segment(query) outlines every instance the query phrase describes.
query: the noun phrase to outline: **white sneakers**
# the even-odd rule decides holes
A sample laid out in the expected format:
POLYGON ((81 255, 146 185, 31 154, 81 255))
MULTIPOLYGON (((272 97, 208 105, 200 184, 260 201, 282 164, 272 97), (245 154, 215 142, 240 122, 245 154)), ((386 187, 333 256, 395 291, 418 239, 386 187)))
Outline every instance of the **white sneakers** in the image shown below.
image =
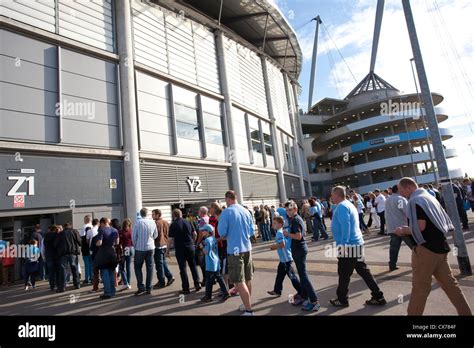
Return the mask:
POLYGON ((129 285, 123 285, 121 289, 122 290, 127 290, 131 289, 131 286, 129 285))
POLYGON ((242 303, 239 307, 239 311, 244 312, 242 315, 243 316, 254 316, 254 313, 252 312, 247 312, 245 307, 242 303))

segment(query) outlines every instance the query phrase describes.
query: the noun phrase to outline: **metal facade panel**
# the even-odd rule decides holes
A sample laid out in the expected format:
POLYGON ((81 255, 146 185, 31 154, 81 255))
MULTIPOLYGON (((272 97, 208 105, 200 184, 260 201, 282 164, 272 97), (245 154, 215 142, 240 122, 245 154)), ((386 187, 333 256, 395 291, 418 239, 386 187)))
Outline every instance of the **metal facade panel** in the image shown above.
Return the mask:
POLYGON ((132 4, 134 47, 135 58, 138 62, 188 82, 218 93, 220 92, 220 85, 214 36, 212 32, 198 23, 173 12, 143 3, 135 0, 132 4))
POLYGON ((270 198, 278 197, 279 194, 277 177, 276 174, 268 174, 252 172, 245 171, 241 171, 241 176, 244 195, 244 199, 251 199, 270 198))
POLYGON ((110 0, 101 0, 77 2, 66 0, 58 0, 59 4, 58 8, 59 12, 59 34, 66 37, 112 52, 114 51, 114 35, 112 6, 110 0))
POLYGON ((284 178, 286 191, 288 198, 294 199, 298 199, 302 197, 302 192, 299 180, 298 178, 292 177, 284 174, 284 178))
POLYGON ((0 14, 16 20, 51 32, 55 32, 55 0, 39 0, 35 1, 27 0, 2 0, 0 3, 0 14))
POLYGON ((62 102, 61 109, 63 131, 62 132, 63 137, 62 142, 68 144, 76 144, 112 148, 118 148, 120 143, 118 111, 117 68, 116 64, 68 50, 62 48, 61 52, 62 84, 62 102))
POLYGON ((22 155, 23 162, 16 161, 14 153, 10 154, 0 154, 0 204, 0 210, 13 209, 13 201, 14 197, 6 195, 12 188, 16 181, 7 179, 12 176, 35 177, 30 183, 35 188, 32 193, 26 181, 19 187, 18 192, 25 192, 25 209, 33 208, 62 207, 90 205, 123 204, 123 173, 122 162, 118 161, 72 158, 22 155), (117 179, 117 189, 110 189, 110 179, 117 179), (22 169, 34 170, 34 173, 16 173, 22 169))
POLYGON ((279 68, 274 65, 270 62, 267 62, 267 70, 274 113, 274 115, 278 125, 288 131, 286 132, 292 133, 292 129, 290 120, 289 109, 289 104, 287 100, 286 92, 284 82, 283 75, 279 68))
POLYGON ((223 199, 225 193, 230 187, 230 179, 228 169, 219 169, 191 166, 178 165, 155 163, 141 163, 141 176, 143 201, 148 203, 159 202, 179 203, 181 199, 185 202, 201 202, 214 199, 223 199), (199 188, 203 190, 198 192, 191 191, 187 181, 188 177, 199 177, 201 184, 199 188))

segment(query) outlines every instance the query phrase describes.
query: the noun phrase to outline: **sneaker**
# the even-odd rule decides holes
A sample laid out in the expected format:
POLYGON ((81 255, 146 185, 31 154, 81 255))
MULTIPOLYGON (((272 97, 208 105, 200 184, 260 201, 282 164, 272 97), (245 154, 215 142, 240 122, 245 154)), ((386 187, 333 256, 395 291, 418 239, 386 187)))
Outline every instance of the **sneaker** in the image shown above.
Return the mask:
POLYGON ((235 287, 233 288, 229 291, 229 294, 232 296, 237 296, 239 295, 238 291, 235 287))
POLYGON ((212 302, 212 298, 205 296, 201 298, 200 301, 204 303, 207 303, 212 302))
POLYGON ((301 308, 304 311, 319 311, 319 310, 321 307, 319 301, 311 302, 307 301, 309 302, 301 308))
POLYGON ((247 311, 247 310, 241 315, 244 316, 254 316, 254 312, 252 311, 247 311))
POLYGON ((305 301, 304 299, 299 296, 295 296, 293 299, 292 305, 296 306, 303 305, 305 301))
POLYGON ((137 296, 141 295, 145 293, 145 290, 143 289, 139 289, 133 294, 136 296, 137 296))
POLYGON ((282 294, 274 291, 267 291, 268 294, 272 296, 278 297, 282 296, 280 295, 282 294))
POLYGON ((195 287, 195 291, 197 292, 201 290, 202 289, 201 285, 197 284, 195 287))
POLYGON ((113 297, 109 295, 100 295, 100 297, 99 298, 104 300, 105 299, 109 299, 113 297))
POLYGON ((244 305, 242 303, 239 307, 239 311, 244 312, 246 311, 246 309, 244 305))
MULTIPOLYGON (((206 285, 206 281, 202 281, 200 285, 202 286, 200 287, 205 287, 206 285)), ((196 291, 198 291, 197 289, 196 291)))
POLYGON ((336 307, 349 307, 349 303, 347 302, 342 302, 338 299, 332 299, 328 302, 332 303, 330 304, 336 307))
POLYGON ((25 285, 24 289, 25 291, 29 290, 29 286, 27 285, 25 285))
POLYGON ((366 301, 366 305, 382 306, 387 304, 386 300, 382 297, 381 299, 375 299, 373 296, 371 299, 366 301))
POLYGON ((168 280, 166 286, 169 286, 175 282, 175 278, 172 278, 168 280))
POLYGON ((149 295, 151 294, 151 290, 149 288, 147 291, 146 289, 146 294, 149 295))
POLYGON ((158 283, 154 285, 153 288, 154 289, 161 289, 165 287, 167 285, 163 284, 160 284, 158 283))
POLYGON ((182 290, 178 293, 181 295, 186 295, 190 294, 190 291, 188 290, 182 290))
POLYGON ((132 287, 129 285, 123 285, 120 290, 121 291, 128 290, 132 287))
POLYGON ((231 297, 229 293, 225 294, 224 293, 221 297, 220 302, 224 302, 230 298, 231 297))
POLYGON ((394 267, 389 267, 389 271, 391 272, 399 269, 400 268, 396 266, 394 267))

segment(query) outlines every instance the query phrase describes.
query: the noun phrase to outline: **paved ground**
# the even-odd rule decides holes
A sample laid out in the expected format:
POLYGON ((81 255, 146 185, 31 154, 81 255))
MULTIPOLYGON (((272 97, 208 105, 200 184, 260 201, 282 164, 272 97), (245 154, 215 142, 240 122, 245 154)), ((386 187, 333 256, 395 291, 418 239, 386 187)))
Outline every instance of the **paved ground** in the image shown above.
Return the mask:
MULTIPOLYGON (((410 250, 404 245, 401 250, 399 262, 400 269, 394 272, 388 272, 388 237, 376 235, 375 231, 366 240, 366 259, 387 299, 388 305, 383 307, 366 307, 364 303, 371 295, 360 277, 354 273, 350 287, 350 307, 338 311, 327 304, 329 300, 334 297, 337 284, 337 270, 336 259, 325 257, 325 250, 333 241, 309 242, 308 268, 311 280, 317 290, 322 306, 321 311, 317 313, 305 313, 288 303, 289 297, 294 291, 289 280, 285 280, 283 294, 281 298, 270 298, 265 292, 272 289, 277 265, 277 253, 268 249, 269 243, 258 243, 254 248, 253 254, 256 270, 253 286, 252 298, 256 315, 405 315, 411 289, 410 250)), ((0 287, 0 315, 236 315, 240 314, 237 309, 241 302, 239 297, 234 297, 223 303, 213 302, 209 304, 201 304, 199 300, 204 294, 203 289, 199 293, 194 292, 184 298, 179 297, 180 284, 178 268, 173 256, 170 267, 177 280, 173 285, 161 290, 154 290, 151 295, 133 296, 133 290, 121 292, 112 300, 99 300, 97 294, 89 294, 90 286, 60 294, 49 292, 47 282, 39 282, 35 290, 25 292, 21 284, 6 288, 0 287)), ((455 310, 442 290, 434 281, 425 311, 425 315, 456 315, 455 310)), ((474 307, 474 276, 458 278, 468 302, 474 307)), ((474 214, 470 213, 470 231, 464 233, 472 263, 474 259, 474 214)), ((450 253, 450 259, 455 275, 459 274, 456 258, 450 253)), ((155 274, 153 283, 157 282, 155 274)), ((452 238, 448 239, 452 246, 452 238)), ((216 295, 218 290, 215 285, 216 295)))

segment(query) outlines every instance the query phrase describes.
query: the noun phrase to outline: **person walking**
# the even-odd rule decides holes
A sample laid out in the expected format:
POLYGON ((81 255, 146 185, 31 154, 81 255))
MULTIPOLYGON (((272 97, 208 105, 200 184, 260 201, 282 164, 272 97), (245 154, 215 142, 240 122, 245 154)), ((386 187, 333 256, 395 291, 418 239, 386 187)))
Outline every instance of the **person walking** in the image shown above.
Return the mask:
POLYGON ((385 235, 385 199, 386 201, 385 195, 382 194, 379 189, 374 190, 375 196, 374 205, 375 209, 380 221, 380 230, 379 235, 385 235))
POLYGON ((312 241, 318 241, 320 237, 324 240, 327 240, 329 237, 323 224, 323 211, 322 206, 314 196, 309 200, 310 208, 310 213, 312 218, 313 226, 313 234, 312 241))
POLYGON ((110 222, 108 218, 102 217, 100 221, 96 244, 98 248, 97 254, 94 260, 94 266, 98 268, 100 271, 104 287, 104 292, 100 297, 100 299, 109 299, 114 297, 116 293, 115 274, 115 270, 118 264, 116 250, 115 246, 119 244, 119 234, 116 228, 110 226, 110 222))
POLYGON ((219 284, 221 292, 221 302, 226 301, 230 296, 227 286, 221 275, 220 268, 220 263, 218 253, 217 241, 214 235, 214 229, 212 225, 208 224, 199 227, 199 228, 203 236, 204 252, 206 259, 205 265, 206 269, 205 294, 201 301, 206 303, 212 301, 212 289, 215 281, 219 284))
POLYGON ((153 258, 155 246, 154 240, 157 238, 158 234, 157 228, 155 222, 151 219, 147 218, 148 211, 146 208, 142 208, 139 213, 141 218, 137 219, 132 229, 132 245, 133 243, 135 253, 134 258, 134 267, 137 283, 138 290, 135 293, 135 297, 144 294, 151 294, 153 273, 153 258), (143 274, 142 269, 144 262, 146 267, 146 281, 144 286, 143 282, 143 274))
POLYGON ((389 270, 394 271, 398 269, 397 264, 400 247, 403 239, 395 233, 396 228, 407 225, 407 221, 406 210, 408 202, 405 198, 398 193, 398 186, 394 185, 392 188, 392 195, 386 200, 385 207, 385 212, 387 228, 387 232, 390 236, 389 259, 389 270))
POLYGON ((59 287, 59 262, 56 250, 55 243, 59 230, 57 226, 53 224, 48 230, 44 237, 43 241, 44 257, 46 263, 46 267, 48 271, 48 279, 51 292, 52 291, 59 287))
POLYGON ((348 297, 350 278, 355 270, 362 278, 371 291, 371 299, 364 302, 368 305, 385 305, 386 301, 372 274, 364 261, 363 237, 359 226, 358 215, 357 211, 353 204, 346 199, 346 189, 341 186, 337 186, 332 189, 331 196, 333 203, 336 205, 334 209, 331 227, 338 252, 338 271, 339 279, 336 293, 338 297, 329 301, 332 305, 338 307, 349 307, 348 297))
POLYGON ((38 240, 32 239, 29 243, 27 251, 28 251, 28 256, 27 254, 25 265, 25 269, 24 290, 35 289, 36 279, 39 272, 39 258, 41 257, 40 250, 38 246, 38 240))
POLYGON ((158 209, 154 209, 152 212, 152 217, 155 222, 157 228, 158 234, 157 238, 155 240, 155 250, 154 259, 158 282, 154 285, 153 289, 161 289, 172 284, 175 280, 168 266, 166 258, 166 254, 168 245, 169 223, 162 218, 162 212, 158 209), (167 282, 164 281, 166 276, 167 282))
MULTIPOLYGON (((309 278, 306 268, 306 259, 308 252, 308 248, 305 239, 305 234, 304 223, 301 217, 298 213, 298 205, 293 201, 289 201, 284 204, 289 221, 288 220, 288 229, 284 229, 284 236, 291 238, 291 251, 297 270, 301 285, 301 296, 295 296, 293 299, 293 305, 302 305, 302 310, 307 311, 319 311, 320 305, 316 292, 309 278)), ((319 233, 316 230, 315 233, 319 233)))
POLYGON ((432 277, 434 276, 456 309, 459 315, 472 315, 471 309, 456 279, 453 275, 448 260, 448 255, 450 248, 446 238, 447 233, 453 231, 454 227, 450 218, 437 200, 423 189, 418 187, 417 183, 411 178, 405 177, 400 180, 398 184, 399 193, 408 200, 407 210, 408 226, 401 226, 395 229, 395 233, 400 236, 411 236, 415 245, 412 252, 412 289, 408 306, 408 315, 423 315, 427 299, 431 291, 432 277))
POLYGON ((352 197, 353 203, 356 208, 358 213, 359 219, 360 228, 363 233, 369 233, 369 230, 364 220, 364 209, 365 209, 362 198, 357 194, 353 194, 352 197))
POLYGON ((466 211, 464 207, 465 194, 463 188, 459 185, 455 183, 452 183, 452 187, 454 192, 455 200, 456 205, 463 229, 468 230, 469 228, 468 224, 468 220, 466 211))
POLYGON ((63 231, 60 231, 57 236, 55 242, 56 254, 59 259, 59 280, 57 292, 64 292, 66 288, 66 271, 68 266, 72 274, 73 282, 75 289, 80 289, 78 267, 78 257, 80 254, 81 239, 78 231, 72 228, 71 224, 67 222, 63 231))
POLYGON ((91 215, 85 215, 84 218, 84 223, 83 227, 80 231, 81 243, 81 252, 84 264, 84 278, 83 285, 87 285, 92 283, 93 273, 92 259, 90 253, 89 241, 87 239, 87 232, 92 228, 91 219, 91 215))
POLYGON ((131 219, 127 218, 123 220, 121 229, 119 231, 119 242, 123 251, 123 255, 122 259, 119 263, 119 271, 121 276, 122 282, 122 290, 127 290, 131 289, 131 270, 132 246, 132 223, 131 219))
POLYGON ((178 209, 174 209, 172 212, 172 218, 173 220, 170 226, 169 232, 168 247, 166 252, 166 256, 169 257, 171 243, 173 242, 175 250, 175 254, 179 267, 182 286, 181 294, 185 295, 190 294, 190 287, 187 272, 187 265, 189 266, 192 276, 196 292, 202 288, 196 265, 195 250, 195 241, 197 237, 197 233, 193 229, 190 222, 182 217, 182 211, 178 209))
POLYGON ((286 276, 289 278, 294 288, 297 292, 295 296, 301 297, 301 284, 292 266, 293 260, 291 252, 291 239, 288 237, 284 237, 283 230, 284 221, 282 217, 278 216, 273 219, 273 227, 276 231, 275 243, 270 246, 270 250, 277 250, 279 261, 276 277, 273 290, 266 292, 270 295, 280 297, 283 289, 283 282, 286 276))
POLYGON ((251 284, 254 269, 251 252, 252 248, 250 240, 255 233, 252 217, 249 211, 241 205, 237 203, 237 197, 235 191, 226 191, 225 198, 227 208, 223 210, 219 218, 219 233, 221 237, 227 241, 227 254, 229 277, 229 281, 233 283, 239 294, 243 303, 239 308, 241 311, 245 311, 243 315, 249 316, 253 315, 251 300, 252 284, 251 284))
MULTIPOLYGON (((310 213, 310 209, 311 205, 308 200, 304 200, 302 204, 301 215, 306 224, 306 230, 308 234, 313 234, 313 229, 312 214, 310 213)), ((313 236, 313 241, 314 239, 314 234, 313 236)))

